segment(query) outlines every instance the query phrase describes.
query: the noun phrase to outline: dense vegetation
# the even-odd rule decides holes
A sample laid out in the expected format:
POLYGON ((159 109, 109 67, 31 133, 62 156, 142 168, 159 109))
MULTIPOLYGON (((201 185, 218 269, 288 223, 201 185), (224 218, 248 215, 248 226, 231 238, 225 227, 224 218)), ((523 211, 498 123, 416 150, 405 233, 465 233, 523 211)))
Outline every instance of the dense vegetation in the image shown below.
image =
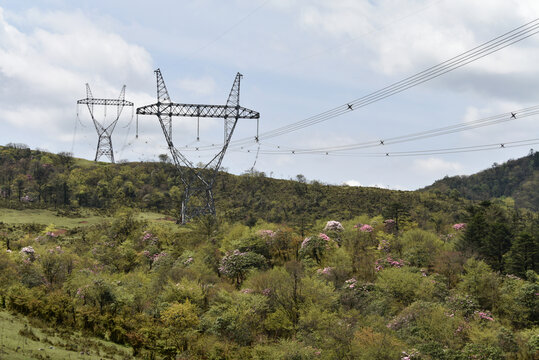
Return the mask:
POLYGON ((515 208, 511 201, 496 200, 473 203, 460 199, 455 192, 424 193, 328 186, 314 182, 274 180, 257 173, 237 177, 221 173, 218 189, 219 217, 201 218, 185 226, 140 220, 136 209, 155 209, 174 215, 174 199, 181 194, 170 164, 92 164, 71 158, 66 154, 55 155, 12 146, 1 149, 3 205, 11 208, 52 207, 69 216, 85 206, 114 215, 101 222, 68 229, 32 224, 0 224, 0 307, 44 322, 58 329, 70 328, 131 347, 136 358, 244 359, 537 359, 539 352, 539 219, 535 212, 515 208))
MULTIPOLYGON (((168 163, 130 163, 116 164, 96 163, 75 158, 65 153, 55 154, 31 150, 22 145, 0 146, 0 206, 8 208, 54 208, 77 211, 81 207, 112 211, 120 204, 139 209, 157 211, 177 217, 182 193, 181 182, 174 167, 168 163)), ((299 174, 296 181, 273 179, 258 171, 236 176, 223 172, 218 175, 215 190, 215 196, 218 215, 230 222, 241 221, 247 224, 253 224, 259 219, 275 223, 287 223, 306 230, 318 218, 349 219, 358 214, 376 215, 381 214, 389 218, 395 218, 399 225, 401 219, 412 216, 426 227, 432 215, 441 211, 452 214, 451 218, 442 220, 448 223, 461 220, 464 200, 450 192, 437 194, 388 190, 384 189, 325 185, 316 181, 308 182, 299 174)))
POLYGON ((494 163, 491 168, 470 176, 462 176, 446 177, 425 188, 432 191, 440 191, 445 192, 453 190, 457 191, 460 195, 472 200, 488 200, 492 198, 509 197, 513 198, 517 207, 532 209, 539 212, 539 193, 537 190, 539 187, 539 153, 531 151, 528 156, 515 160, 511 160, 501 165, 494 163))

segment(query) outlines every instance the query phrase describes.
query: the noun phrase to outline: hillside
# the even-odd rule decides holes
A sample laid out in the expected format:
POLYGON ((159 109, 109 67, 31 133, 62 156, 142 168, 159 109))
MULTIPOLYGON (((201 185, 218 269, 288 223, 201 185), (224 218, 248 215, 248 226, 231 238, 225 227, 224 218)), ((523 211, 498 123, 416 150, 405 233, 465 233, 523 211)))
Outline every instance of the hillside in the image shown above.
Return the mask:
POLYGON ((216 184, 217 219, 205 216, 180 227, 172 221, 181 191, 174 167, 166 163, 95 163, 62 154, 54 154, 13 146, 0 148, 0 256, 0 358, 77 358, 319 360, 421 359, 425 360, 512 359, 533 360, 539 357, 539 214, 515 209, 506 201, 471 202, 457 196, 456 191, 410 192, 308 183, 299 175, 297 181, 272 179, 255 172, 239 176, 221 173, 216 184))
MULTIPOLYGON (((118 164, 96 163, 72 157, 66 154, 53 154, 17 146, 0 147, 0 207, 16 209, 39 208, 52 208, 75 213, 81 208, 110 211, 120 206, 127 206, 144 211, 152 211, 177 217, 182 191, 181 183, 175 168, 169 163, 143 163, 135 162, 118 164)), ((284 223, 307 230, 316 220, 330 217, 339 220, 347 220, 362 214, 373 216, 381 214, 389 218, 396 218, 398 214, 408 216, 424 226, 430 221, 431 213, 442 212, 451 214, 443 220, 448 224, 461 221, 466 201, 450 194, 437 194, 359 187, 325 185, 316 181, 307 182, 300 176, 297 181, 268 178, 264 173, 254 172, 238 176, 220 172, 217 179, 214 194, 218 216, 229 222, 241 221, 252 226, 258 219, 275 223, 284 223)))
POLYGON ((447 193, 453 190, 457 190, 459 195, 471 200, 486 200, 503 197, 509 197, 515 200, 515 207, 531 209, 535 211, 539 211, 539 166, 539 152, 534 152, 525 157, 509 161, 500 165, 495 163, 491 168, 469 176, 460 176, 446 177, 423 189, 423 190, 436 191, 447 193))

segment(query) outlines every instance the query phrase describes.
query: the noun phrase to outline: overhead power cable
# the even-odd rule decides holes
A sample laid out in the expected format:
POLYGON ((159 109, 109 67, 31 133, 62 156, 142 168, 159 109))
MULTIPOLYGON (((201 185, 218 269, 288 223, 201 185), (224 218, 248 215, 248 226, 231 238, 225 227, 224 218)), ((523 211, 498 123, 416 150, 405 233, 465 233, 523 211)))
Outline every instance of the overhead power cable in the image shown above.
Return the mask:
MULTIPOLYGON (((292 151, 297 154, 325 154, 329 152, 333 153, 338 152, 368 148, 383 146, 388 146, 394 144, 419 140, 470 130, 502 123, 515 121, 519 119, 539 114, 539 104, 535 106, 524 108, 480 119, 433 129, 397 136, 380 138, 362 142, 343 145, 312 148, 293 148, 275 144, 271 144, 266 141, 262 142, 265 146, 269 145, 274 149, 270 150, 264 150, 260 153, 265 154, 273 153, 277 154, 288 153, 292 151)), ((243 146, 236 145, 230 148, 236 150, 242 150, 243 146)), ((203 148, 199 148, 196 150, 208 150, 203 148)))
MULTIPOLYGON (((259 140, 267 139, 279 136, 311 126, 320 123, 366 106, 373 103, 394 95, 464 66, 536 34, 539 32, 539 19, 534 20, 505 33, 495 38, 461 54, 451 58, 439 64, 364 96, 329 110, 296 122, 265 132, 259 134, 259 140)), ((246 138, 233 142, 233 144, 245 144, 253 141, 253 138, 246 138)))
MULTIPOLYGON (((457 153, 464 153, 491 150, 527 146, 539 144, 539 138, 532 139, 522 140, 507 142, 486 144, 480 145, 461 147, 457 147, 436 149, 401 151, 375 152, 369 153, 363 153, 359 152, 353 153, 327 153, 326 156, 357 157, 393 157, 416 156, 437 155, 457 153)), ((272 152, 260 151, 260 154, 275 155, 281 155, 285 154, 292 155, 312 154, 321 155, 318 153, 299 153, 295 151, 281 152, 272 152)), ((246 152, 241 150, 234 150, 237 152, 246 152)))

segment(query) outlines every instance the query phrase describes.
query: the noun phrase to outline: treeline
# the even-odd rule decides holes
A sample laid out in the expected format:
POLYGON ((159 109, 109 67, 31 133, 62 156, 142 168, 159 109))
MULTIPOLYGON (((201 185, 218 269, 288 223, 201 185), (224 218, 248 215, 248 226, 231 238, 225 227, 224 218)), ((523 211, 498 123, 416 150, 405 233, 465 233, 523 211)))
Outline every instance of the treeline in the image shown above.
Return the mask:
POLYGON ((316 221, 305 235, 287 226, 258 221, 250 227, 241 223, 227 223, 208 216, 185 226, 154 224, 136 220, 133 210, 121 209, 112 220, 99 225, 65 231, 33 225, 0 225, 0 306, 16 312, 41 319, 58 328, 67 327, 132 346, 134 357, 149 359, 358 359, 362 360, 405 359, 441 360, 506 359, 532 360, 539 356, 539 277, 539 236, 537 215, 519 213, 499 203, 485 203, 467 208, 460 224, 440 224, 428 231, 421 228, 413 214, 403 221, 381 216, 356 215, 349 221, 316 221))
MULTIPOLYGON (((35 207, 50 207, 76 210, 80 207, 108 210, 123 206, 158 211, 178 217, 183 190, 177 171, 170 163, 132 163, 114 164, 96 163, 74 158, 68 153, 53 154, 29 149, 22 145, 0 146, 0 206, 16 208, 35 207)), ((387 217, 405 220, 412 216, 423 226, 428 226, 433 214, 446 223, 458 222, 462 216, 463 201, 454 193, 440 193, 436 194, 343 186, 332 186, 313 181, 309 183, 300 175, 295 181, 272 179, 262 173, 254 171, 240 176, 231 175, 224 172, 219 173, 215 188, 216 207, 219 215, 231 222, 240 221, 252 225, 259 219, 275 223, 287 223, 306 230, 318 219, 330 217, 341 220, 349 219, 359 213, 371 215, 382 214, 387 217)))
POLYGON ((491 168, 470 176, 462 176, 446 177, 425 188, 425 190, 446 192, 451 191, 455 191, 460 195, 472 200, 488 200, 493 198, 510 197, 514 200, 516 206, 522 208, 527 208, 535 211, 539 211, 539 193, 537 190, 539 187, 539 152, 531 151, 528 156, 514 160, 511 160, 503 164, 494 163, 491 168))

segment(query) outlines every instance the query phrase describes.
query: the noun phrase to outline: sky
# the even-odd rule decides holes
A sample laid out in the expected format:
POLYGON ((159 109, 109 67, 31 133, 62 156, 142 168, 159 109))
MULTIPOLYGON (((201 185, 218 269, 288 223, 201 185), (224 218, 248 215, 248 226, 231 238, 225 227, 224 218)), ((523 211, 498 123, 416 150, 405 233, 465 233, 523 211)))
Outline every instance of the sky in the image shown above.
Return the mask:
MULTIPOLYGON (((169 153, 157 116, 138 116, 139 137, 135 136, 137 119, 133 109, 156 102, 155 69, 160 68, 173 103, 225 104, 237 72, 243 73, 239 105, 260 112, 259 130, 261 134, 341 106, 440 63, 539 17, 539 2, 535 0, 275 0, 198 0, 194 1, 54 0, 31 1, 0 0, 0 144, 23 143, 34 149, 71 152, 77 157, 94 160, 98 137, 87 108, 75 104, 86 96, 85 83, 89 83, 95 98, 118 98, 122 86, 126 84, 126 99, 135 103, 134 108, 124 107, 112 137, 116 161, 158 161, 158 155, 169 153)), ((458 148, 539 138, 539 114, 465 131, 402 143, 327 154, 296 154, 294 150, 329 147, 373 141, 465 123, 539 104, 539 33, 463 67, 385 99, 315 125, 256 143, 257 125, 255 120, 239 120, 222 166, 234 175, 254 170, 275 178, 294 179, 301 173, 308 181, 409 190, 420 188, 446 176, 467 175, 528 154, 533 145, 480 151, 410 156, 379 156, 388 153, 458 148), (239 139, 252 139, 235 145, 239 139)), ((204 163, 214 155, 223 140, 223 119, 200 118, 197 142, 197 118, 173 118, 173 143, 193 164, 204 163)), ((116 108, 94 107, 95 118, 106 126, 115 118, 116 108)))

